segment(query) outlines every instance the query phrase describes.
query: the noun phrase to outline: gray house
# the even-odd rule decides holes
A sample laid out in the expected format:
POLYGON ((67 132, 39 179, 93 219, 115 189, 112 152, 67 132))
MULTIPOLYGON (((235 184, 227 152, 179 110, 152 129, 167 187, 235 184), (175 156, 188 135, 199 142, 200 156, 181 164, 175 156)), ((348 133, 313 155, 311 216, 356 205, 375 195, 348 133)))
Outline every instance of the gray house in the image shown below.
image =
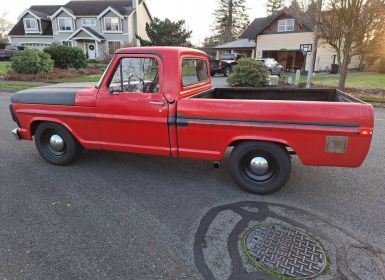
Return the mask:
POLYGON ((137 34, 142 37, 147 38, 145 30, 146 23, 152 22, 152 18, 145 0, 115 0, 111 1, 91 0, 84 0, 82 1, 71 1, 64 5, 35 5, 24 11, 19 17, 17 23, 8 35, 12 45, 17 45, 42 49, 53 44, 58 44, 74 46, 81 48, 89 59, 101 59, 114 53, 116 49, 123 47, 134 46, 138 46, 139 43, 135 36, 137 34))

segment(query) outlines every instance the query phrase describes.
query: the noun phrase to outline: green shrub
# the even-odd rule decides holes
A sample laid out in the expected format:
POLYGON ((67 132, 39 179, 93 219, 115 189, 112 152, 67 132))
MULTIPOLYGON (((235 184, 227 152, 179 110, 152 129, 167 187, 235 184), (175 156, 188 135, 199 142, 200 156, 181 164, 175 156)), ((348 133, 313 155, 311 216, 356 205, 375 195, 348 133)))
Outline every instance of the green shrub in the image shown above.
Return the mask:
POLYGON ((55 63, 55 67, 63 69, 73 68, 78 69, 85 68, 87 65, 87 61, 82 49, 75 47, 60 45, 54 45, 44 49, 45 53, 49 54, 55 63))
POLYGON ((228 77, 227 82, 232 86, 258 87, 264 85, 268 76, 268 73, 262 63, 253 59, 240 59, 237 65, 233 66, 231 75, 228 77))
POLYGON ((54 61, 50 57, 50 56, 42 51, 35 49, 28 49, 21 51, 17 52, 12 56, 11 61, 11 67, 16 73, 25 74, 52 73, 54 66, 54 61))

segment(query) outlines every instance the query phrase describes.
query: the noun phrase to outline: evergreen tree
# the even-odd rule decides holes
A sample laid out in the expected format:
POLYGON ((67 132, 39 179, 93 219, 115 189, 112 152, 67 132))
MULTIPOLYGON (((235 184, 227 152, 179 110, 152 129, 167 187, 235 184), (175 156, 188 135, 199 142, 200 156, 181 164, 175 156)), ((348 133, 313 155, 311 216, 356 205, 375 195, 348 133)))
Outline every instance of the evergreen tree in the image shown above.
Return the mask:
POLYGON ((285 1, 283 0, 267 0, 266 8, 267 12, 268 15, 272 15, 278 12, 284 8, 285 6, 285 1))
POLYGON ((166 18, 165 20, 161 20, 158 18, 154 18, 154 21, 146 24, 146 33, 150 40, 146 40, 138 35, 136 35, 136 39, 140 40, 141 46, 191 46, 191 43, 187 41, 191 37, 192 31, 188 31, 185 27, 185 21, 181 20, 174 22, 166 18))
POLYGON ((221 44, 232 41, 238 38, 241 34, 247 27, 250 23, 249 18, 246 12, 247 9, 245 4, 246 0, 217 0, 218 4, 218 8, 214 11, 215 19, 214 31, 219 43, 221 44))

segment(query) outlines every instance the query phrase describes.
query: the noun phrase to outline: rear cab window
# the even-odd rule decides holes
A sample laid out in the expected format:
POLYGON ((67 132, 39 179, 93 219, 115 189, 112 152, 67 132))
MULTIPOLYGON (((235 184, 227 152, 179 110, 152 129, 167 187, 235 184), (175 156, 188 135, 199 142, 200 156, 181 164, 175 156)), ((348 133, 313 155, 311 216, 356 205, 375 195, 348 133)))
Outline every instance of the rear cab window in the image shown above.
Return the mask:
POLYGON ((182 81, 183 87, 187 87, 203 83, 208 82, 209 78, 208 72, 208 68, 205 60, 204 59, 196 58, 183 58, 182 61, 182 81))

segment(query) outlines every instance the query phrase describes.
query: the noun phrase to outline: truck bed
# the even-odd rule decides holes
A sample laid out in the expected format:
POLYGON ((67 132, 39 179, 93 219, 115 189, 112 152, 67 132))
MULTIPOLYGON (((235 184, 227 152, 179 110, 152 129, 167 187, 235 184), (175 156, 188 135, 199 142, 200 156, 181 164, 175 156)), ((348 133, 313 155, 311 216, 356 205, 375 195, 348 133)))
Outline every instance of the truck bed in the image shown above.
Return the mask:
POLYGON ((341 91, 334 89, 316 89, 294 88, 213 88, 212 90, 193 96, 193 98, 204 99, 225 99, 248 100, 270 100, 303 101, 339 102, 348 102, 363 103, 362 101, 341 91))

